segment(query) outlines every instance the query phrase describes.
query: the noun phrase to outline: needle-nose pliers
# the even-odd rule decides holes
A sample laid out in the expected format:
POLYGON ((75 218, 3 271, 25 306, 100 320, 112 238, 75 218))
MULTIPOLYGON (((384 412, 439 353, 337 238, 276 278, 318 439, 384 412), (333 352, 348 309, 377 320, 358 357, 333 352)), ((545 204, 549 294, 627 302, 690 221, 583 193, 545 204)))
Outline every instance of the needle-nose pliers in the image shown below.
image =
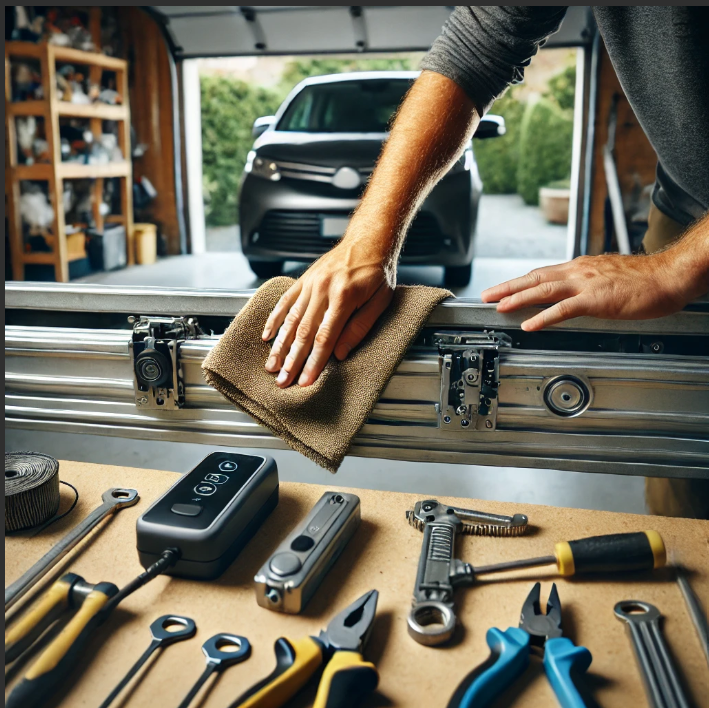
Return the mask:
POLYGON ((547 615, 540 612, 540 583, 536 583, 523 604, 519 626, 502 631, 496 628, 490 628, 485 638, 491 651, 490 657, 463 680, 448 703, 448 708, 483 708, 488 705, 526 670, 529 664, 532 647, 542 648, 543 662, 547 677, 562 708, 586 708, 586 704, 573 679, 587 670, 593 658, 588 649, 574 645, 571 639, 562 636, 561 617, 561 606, 556 587, 553 583, 547 606, 547 615))
POLYGON ((325 664, 313 708, 353 708, 378 686, 379 675, 374 665, 364 660, 361 653, 370 635, 375 615, 378 597, 378 590, 370 590, 332 619, 325 630, 317 637, 307 636, 295 641, 284 637, 276 640, 275 647, 277 665, 273 672, 242 695, 232 704, 231 708, 278 708, 284 705, 302 688, 321 666, 325 664))

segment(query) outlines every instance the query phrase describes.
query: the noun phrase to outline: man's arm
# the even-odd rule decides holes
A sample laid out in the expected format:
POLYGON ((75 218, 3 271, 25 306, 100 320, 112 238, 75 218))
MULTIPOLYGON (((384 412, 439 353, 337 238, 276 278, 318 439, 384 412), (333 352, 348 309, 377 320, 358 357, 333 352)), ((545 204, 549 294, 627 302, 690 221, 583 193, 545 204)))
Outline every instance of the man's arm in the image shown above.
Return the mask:
POLYGON ((485 290, 482 294, 483 302, 498 302, 497 311, 510 312, 534 305, 556 303, 522 324, 522 330, 533 331, 579 316, 589 316, 611 319, 649 319, 671 314, 680 310, 691 301, 709 292, 709 214, 692 226, 680 240, 663 251, 649 255, 618 255, 584 256, 564 264, 537 269, 524 276, 485 290))
POLYGON ((269 372, 279 372, 276 383, 283 388, 298 380, 298 385, 307 386, 315 381, 332 353, 342 360, 361 341, 390 302, 396 282, 397 262, 406 232, 416 212, 434 184, 445 174, 462 152, 478 124, 479 115, 472 101, 455 82, 437 73, 423 72, 403 102, 382 155, 360 206, 353 216, 343 240, 313 265, 284 295, 269 317, 262 338, 267 341, 279 332, 266 365, 269 372))

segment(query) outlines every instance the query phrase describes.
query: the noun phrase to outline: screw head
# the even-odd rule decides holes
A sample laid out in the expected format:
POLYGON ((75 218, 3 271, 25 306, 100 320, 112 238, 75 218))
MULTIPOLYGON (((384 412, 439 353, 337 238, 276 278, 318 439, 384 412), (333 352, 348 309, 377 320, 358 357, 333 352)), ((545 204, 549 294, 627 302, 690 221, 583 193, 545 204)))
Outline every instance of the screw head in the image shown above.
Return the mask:
POLYGON ((493 427, 493 424, 491 420, 486 420, 485 423, 485 427, 489 429, 493 427))
POLYGON ((470 421, 467 419, 463 419, 461 422, 461 426, 463 427, 467 427, 470 425, 470 421))
POLYGON ((147 397, 142 397, 138 399, 137 402, 139 405, 143 405, 147 403, 148 401, 147 397))
POLYGON ((266 594, 267 599, 273 604, 277 604, 280 600, 280 595, 278 591, 274 588, 270 588, 266 594))
POLYGON ((467 411, 467 407, 463 405, 461 405, 456 409, 456 413, 461 416, 465 415, 467 411))
POLYGON ((478 380, 477 379, 478 377, 476 373, 471 372, 466 375, 466 379, 469 383, 473 383, 478 380))
POLYGON ((452 421, 451 420, 450 416, 444 416, 443 420, 444 422, 444 423, 448 424, 452 421))

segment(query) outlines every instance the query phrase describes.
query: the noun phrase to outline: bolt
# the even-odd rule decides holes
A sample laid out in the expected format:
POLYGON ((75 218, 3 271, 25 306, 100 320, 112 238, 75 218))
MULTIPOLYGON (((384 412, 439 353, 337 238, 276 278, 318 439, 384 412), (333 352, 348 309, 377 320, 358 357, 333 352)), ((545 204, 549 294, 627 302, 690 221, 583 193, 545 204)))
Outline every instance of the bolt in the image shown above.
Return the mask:
POLYGON ((132 324, 135 323, 136 319, 136 317, 132 315, 129 315, 127 319, 128 323, 132 324))
POLYGON ((459 398, 462 400, 466 399, 465 398, 465 393, 462 391, 460 391, 459 394, 459 398))
POLYGON ((461 426, 463 427, 467 427, 470 425, 470 421, 467 419, 463 419, 461 422, 461 426))
POLYGON ((493 427, 493 424, 491 420, 486 420, 485 423, 486 428, 490 429, 491 428, 493 427))
POLYGON ((658 342, 654 342, 651 347, 653 352, 658 353, 662 351, 662 344, 658 342))
POLYGON ((445 416, 443 419, 444 423, 448 424, 452 421, 451 420, 450 416, 445 416))
POLYGON ((466 375, 466 380, 471 384, 477 381, 478 377, 477 373, 471 372, 466 375))
POLYGON ((456 409, 456 413, 461 416, 465 415, 467 412, 467 407, 463 405, 461 405, 456 409))
POLYGON ((141 405, 147 404, 148 400, 147 397, 142 397, 137 400, 137 402, 140 406, 141 405))

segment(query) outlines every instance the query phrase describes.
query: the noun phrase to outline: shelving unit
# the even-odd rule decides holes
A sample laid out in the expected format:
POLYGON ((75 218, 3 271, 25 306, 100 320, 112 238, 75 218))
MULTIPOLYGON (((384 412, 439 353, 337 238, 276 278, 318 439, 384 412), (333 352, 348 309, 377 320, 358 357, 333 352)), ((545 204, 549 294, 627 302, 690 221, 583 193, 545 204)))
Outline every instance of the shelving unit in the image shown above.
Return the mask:
MULTIPOLYGON (((6 127, 8 142, 8 163, 5 175, 13 280, 25 280, 25 265, 40 263, 54 265, 56 281, 67 282, 69 278, 69 261, 81 257, 68 252, 65 218, 63 208, 63 181, 73 179, 94 179, 93 217, 98 231, 103 229, 104 219, 99 210, 103 195, 103 179, 120 178, 121 214, 105 217, 107 223, 123 223, 126 233, 127 263, 134 264, 131 149, 130 140, 130 120, 127 61, 100 54, 46 44, 36 44, 25 42, 5 42, 5 57, 6 127), (125 160, 99 165, 62 162, 59 126, 59 117, 73 117, 89 120, 91 132, 99 139, 102 133, 102 120, 118 121, 118 144, 125 160), (123 105, 89 104, 73 104, 59 99, 56 87, 56 62, 88 66, 90 83, 100 84, 102 72, 108 70, 115 72, 117 88, 122 97, 123 105), (52 248, 52 252, 25 252, 20 208, 20 184, 22 180, 47 181, 54 214, 52 233, 45 235, 45 239, 52 248), (45 137, 49 146, 50 162, 27 165, 18 164, 16 127, 15 119, 20 116, 36 116, 44 119, 45 137), (10 60, 30 58, 40 62, 44 99, 12 103, 10 60)), ((91 29, 96 45, 100 32, 100 14, 92 10, 91 29)))

